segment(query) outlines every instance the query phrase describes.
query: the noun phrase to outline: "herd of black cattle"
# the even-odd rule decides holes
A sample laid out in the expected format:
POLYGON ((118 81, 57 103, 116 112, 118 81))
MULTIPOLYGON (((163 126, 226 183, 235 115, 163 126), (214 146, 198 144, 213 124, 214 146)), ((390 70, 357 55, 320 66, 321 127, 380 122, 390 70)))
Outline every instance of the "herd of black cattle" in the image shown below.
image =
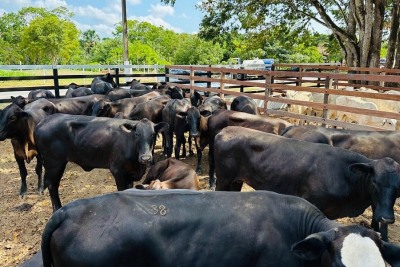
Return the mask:
POLYGON ((12 103, 0 112, 0 141, 10 138, 21 177, 21 198, 27 193, 25 162, 29 163, 36 156, 39 194, 48 188, 54 212, 43 231, 41 251, 22 266, 348 266, 400 266, 400 247, 388 241, 388 225, 395 222, 394 204, 400 192, 400 133, 335 129, 312 126, 293 126, 285 120, 260 115, 253 99, 243 96, 235 97, 228 111, 225 101, 217 95, 205 97, 196 92, 186 99, 180 88, 157 83, 151 88, 134 79, 130 89, 116 88, 111 75, 94 78, 90 89, 71 84, 64 98, 54 98, 49 91, 41 90, 32 91, 28 97, 12 97, 12 103), (115 180, 118 192, 92 198, 76 200, 62 207, 58 190, 67 162, 74 162, 87 171, 97 168, 109 169, 115 180), (367 207, 372 207, 373 215, 370 229, 357 225, 344 226, 332 220, 339 218, 359 216, 367 207), (201 171, 202 152, 209 145, 209 191, 200 191, 197 173, 201 171), (188 132, 189 153, 193 155, 192 144, 194 140, 197 155, 196 171, 178 159, 187 155, 185 132, 188 132), (160 132, 165 159, 156 163, 153 157, 155 142, 160 132), (254 188, 255 192, 221 192, 226 191, 240 191, 244 182, 254 188), (135 189, 126 190, 141 180, 135 189), (136 189, 175 189, 171 190, 140 190, 136 189), (45 171, 42 179, 42 166, 45 171))

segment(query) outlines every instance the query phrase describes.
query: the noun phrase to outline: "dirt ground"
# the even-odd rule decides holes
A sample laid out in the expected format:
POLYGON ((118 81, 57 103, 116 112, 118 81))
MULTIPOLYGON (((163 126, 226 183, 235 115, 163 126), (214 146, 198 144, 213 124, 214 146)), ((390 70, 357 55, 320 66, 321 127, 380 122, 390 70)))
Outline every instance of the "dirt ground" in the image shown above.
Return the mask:
MULTIPOLYGON (((26 197, 21 200, 19 196, 20 182, 20 175, 13 154, 12 147, 9 140, 0 143, 0 184, 0 267, 17 266, 28 259, 40 249, 41 234, 45 225, 52 213, 50 198, 47 189, 43 195, 36 194, 37 180, 34 170, 36 160, 27 165, 28 171, 28 192, 26 197)), ((76 199, 90 197, 116 191, 116 187, 113 178, 108 170, 96 169, 89 172, 85 172, 77 165, 69 163, 60 185, 60 197, 63 204, 64 205, 76 199)), ((400 244, 400 202, 398 201, 395 206, 396 220, 395 224, 389 226, 389 237, 392 242, 400 244)), ((356 218, 345 218, 339 221, 345 224, 352 223, 358 223, 369 225, 371 216, 371 210, 366 210, 364 214, 356 218)), ((208 174, 207 149, 203 153, 203 171, 200 175, 201 188, 208 191, 208 174)), ((182 160, 195 168, 196 157, 192 156, 182 160)), ((160 149, 157 145, 156 155, 156 159, 161 160, 160 149)), ((241 191, 246 191, 253 190, 247 186, 241 191)))

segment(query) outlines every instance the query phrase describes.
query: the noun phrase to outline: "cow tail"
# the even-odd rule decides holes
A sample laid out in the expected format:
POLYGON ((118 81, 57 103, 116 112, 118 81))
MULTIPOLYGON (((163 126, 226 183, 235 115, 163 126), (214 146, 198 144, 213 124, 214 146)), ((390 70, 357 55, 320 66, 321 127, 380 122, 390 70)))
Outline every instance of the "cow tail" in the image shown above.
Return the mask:
POLYGON ((292 128, 293 128, 293 125, 287 127, 279 134, 282 136, 292 128))
POLYGON ((64 219, 65 215, 65 214, 63 210, 57 210, 59 211, 55 212, 46 225, 42 235, 42 239, 41 246, 42 254, 43 266, 46 267, 50 267, 54 266, 52 257, 51 252, 51 245, 50 245, 53 232, 60 226, 64 219))

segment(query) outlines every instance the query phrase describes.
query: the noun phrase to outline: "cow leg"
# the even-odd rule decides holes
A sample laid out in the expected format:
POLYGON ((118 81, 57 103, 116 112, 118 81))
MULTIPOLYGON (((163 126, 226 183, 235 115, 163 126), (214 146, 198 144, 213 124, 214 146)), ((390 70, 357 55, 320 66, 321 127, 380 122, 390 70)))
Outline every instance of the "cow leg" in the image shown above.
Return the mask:
POLYGON ((189 134, 188 141, 189 151, 189 155, 192 156, 194 155, 192 148, 192 139, 193 139, 189 134))
POLYGON ((182 143, 182 139, 181 136, 176 135, 176 143, 174 149, 175 154, 175 158, 179 160, 180 158, 180 148, 182 143))
POLYGON ((121 167, 121 166, 116 165, 112 165, 111 167, 110 165, 110 171, 114 177, 117 188, 118 191, 122 191, 127 189, 133 186, 133 180, 128 178, 131 176, 123 170, 121 167))
POLYGON ((65 170, 65 169, 67 162, 66 162, 61 165, 55 166, 57 167, 47 168, 45 166, 45 172, 44 179, 46 184, 49 191, 53 209, 53 213, 57 210, 62 207, 62 206, 59 195, 59 187, 61 179, 65 170))
POLYGON ((389 241, 388 238, 388 224, 386 223, 380 223, 380 226, 379 231, 381 234, 381 238, 382 240, 387 242, 389 241))
POLYGON ((42 176, 42 171, 43 167, 42 158, 41 160, 40 156, 36 156, 37 162, 35 169, 35 171, 38 177, 38 185, 37 190, 39 194, 43 194, 44 189, 44 182, 42 176))
POLYGON ((195 139, 196 150, 197 154, 197 162, 196 173, 201 173, 202 169, 201 165, 202 155, 202 150, 198 143, 197 139, 195 139))
MULTIPOLYGON (((372 217, 371 224, 371 228, 375 231, 380 233, 381 235, 381 239, 384 241, 388 241, 388 224, 386 223, 378 223, 380 222, 376 220, 374 216, 373 216, 372 217)), ((371 205, 373 215, 376 213, 375 212, 375 206, 371 205)))
POLYGON ((15 158, 18 165, 19 170, 21 179, 20 196, 22 198, 26 195, 27 189, 26 179, 27 175, 27 170, 24 161, 25 160, 14 153, 15 158))
POLYGON ((215 169, 214 154, 214 150, 212 141, 211 143, 210 141, 209 146, 208 160, 209 162, 209 182, 210 188, 211 190, 215 190, 215 178, 214 173, 215 169))
POLYGON ((186 158, 186 139, 183 135, 182 142, 182 157, 185 158, 186 158))
POLYGON ((170 158, 172 156, 173 144, 173 133, 169 133, 167 137, 166 135, 165 141, 166 139, 166 144, 167 158, 170 158))

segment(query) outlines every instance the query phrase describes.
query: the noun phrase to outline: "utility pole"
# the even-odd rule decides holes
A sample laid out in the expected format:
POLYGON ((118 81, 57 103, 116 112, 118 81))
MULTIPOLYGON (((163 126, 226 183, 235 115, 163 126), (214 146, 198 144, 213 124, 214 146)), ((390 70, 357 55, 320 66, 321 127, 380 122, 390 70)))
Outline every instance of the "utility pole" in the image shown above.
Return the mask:
MULTIPOLYGON (((122 25, 123 45, 123 55, 124 65, 130 65, 129 61, 128 44, 127 25, 126 6, 126 0, 122 0, 122 25)), ((132 74, 132 69, 125 68, 124 71, 126 73, 132 74)), ((130 78, 126 78, 126 82, 130 81, 131 80, 130 78)))

